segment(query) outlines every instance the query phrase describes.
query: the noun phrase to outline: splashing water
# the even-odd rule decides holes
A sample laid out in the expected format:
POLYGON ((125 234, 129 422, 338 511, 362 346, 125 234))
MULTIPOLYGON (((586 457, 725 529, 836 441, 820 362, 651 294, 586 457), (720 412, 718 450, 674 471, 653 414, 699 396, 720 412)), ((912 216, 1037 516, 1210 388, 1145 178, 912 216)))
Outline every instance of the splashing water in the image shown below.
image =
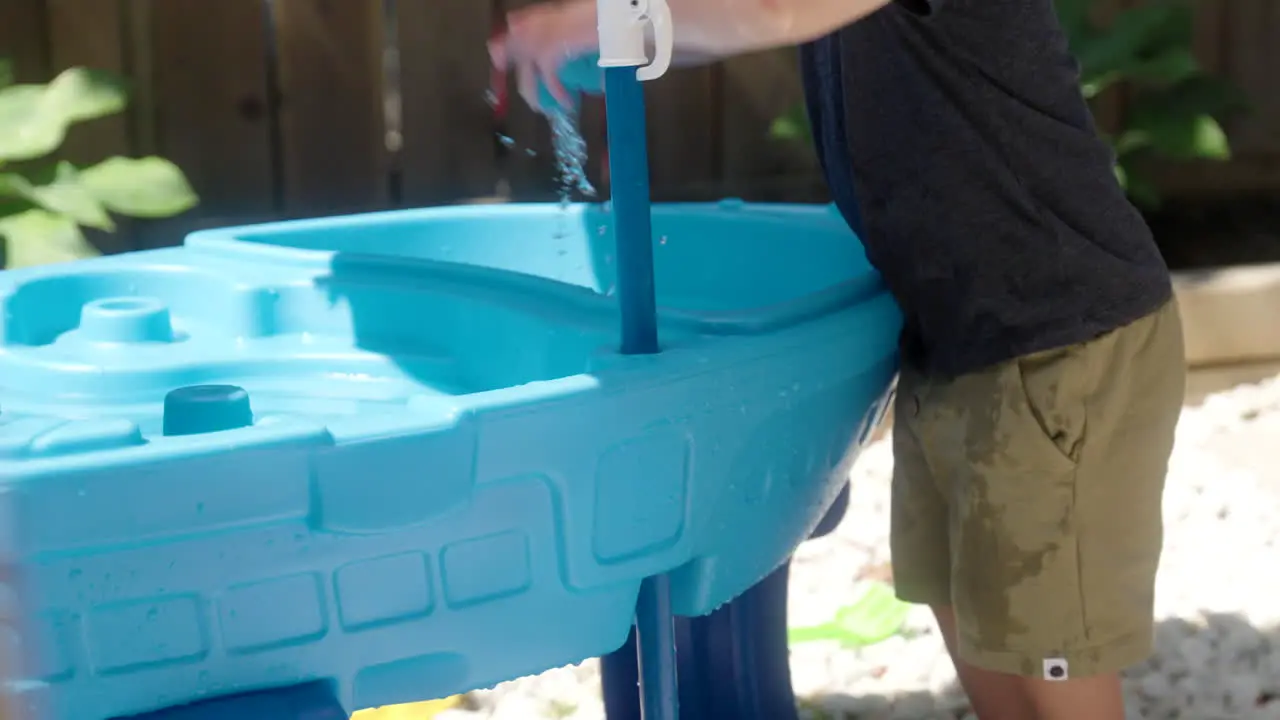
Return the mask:
POLYGON ((552 141, 559 178, 559 196, 562 205, 568 205, 572 194, 575 190, 587 197, 595 197, 596 192, 586 174, 586 165, 588 152, 587 145, 578 128, 578 111, 559 108, 547 114, 552 133, 552 141))

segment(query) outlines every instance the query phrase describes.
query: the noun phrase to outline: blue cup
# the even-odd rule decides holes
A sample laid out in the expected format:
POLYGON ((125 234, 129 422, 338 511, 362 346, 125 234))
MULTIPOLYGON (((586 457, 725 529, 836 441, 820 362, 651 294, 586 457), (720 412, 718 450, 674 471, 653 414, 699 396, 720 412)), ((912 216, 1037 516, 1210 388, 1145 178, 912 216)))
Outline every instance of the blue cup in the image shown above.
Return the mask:
MULTIPOLYGON (((576 111, 584 94, 603 94, 603 69, 598 66, 599 58, 598 54, 590 54, 576 57, 565 63, 559 71, 560 81, 574 102, 574 106, 568 109, 576 111)), ((544 111, 559 107, 560 103, 554 98, 544 84, 539 84, 539 102, 544 111)))

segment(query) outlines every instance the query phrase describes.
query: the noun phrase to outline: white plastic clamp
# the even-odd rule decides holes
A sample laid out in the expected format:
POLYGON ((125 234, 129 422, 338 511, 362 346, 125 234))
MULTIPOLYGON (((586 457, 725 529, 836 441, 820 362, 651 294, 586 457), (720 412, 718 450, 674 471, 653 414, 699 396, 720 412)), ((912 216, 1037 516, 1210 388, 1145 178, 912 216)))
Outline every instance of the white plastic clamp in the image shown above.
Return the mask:
POLYGON ((597 0, 600 67, 637 67, 637 80, 650 81, 663 76, 671 65, 674 41, 670 10, 665 0, 597 0), (653 30, 654 56, 651 62, 647 54, 647 31, 650 24, 653 30))

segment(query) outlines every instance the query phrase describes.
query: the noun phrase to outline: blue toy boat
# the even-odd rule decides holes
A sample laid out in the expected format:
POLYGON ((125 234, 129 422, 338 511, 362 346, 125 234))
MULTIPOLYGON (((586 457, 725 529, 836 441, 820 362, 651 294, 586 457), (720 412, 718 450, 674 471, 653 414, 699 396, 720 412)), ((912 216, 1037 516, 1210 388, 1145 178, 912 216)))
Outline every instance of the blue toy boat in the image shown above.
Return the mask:
POLYGON ((0 556, 16 579, 0 591, 0 646, 21 669, 6 687, 31 720, 105 720, 262 688, 329 682, 346 711, 450 695, 610 652, 628 637, 641 580, 666 573, 678 615, 706 615, 773 572, 812 531, 844 484, 843 471, 886 409, 895 366, 899 313, 838 212, 827 207, 724 203, 655 206, 653 220, 661 354, 619 355, 607 206, 472 205, 196 232, 179 247, 0 274, 0 556))

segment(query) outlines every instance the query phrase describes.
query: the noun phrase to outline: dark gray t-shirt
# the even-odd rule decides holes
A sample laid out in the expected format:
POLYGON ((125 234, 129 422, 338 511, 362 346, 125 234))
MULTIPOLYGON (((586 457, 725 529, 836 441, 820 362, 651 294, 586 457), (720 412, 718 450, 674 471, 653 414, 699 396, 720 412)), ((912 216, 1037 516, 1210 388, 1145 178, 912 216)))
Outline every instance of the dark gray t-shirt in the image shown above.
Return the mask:
POLYGON ((865 244, 867 253, 904 310, 903 360, 943 376, 962 374, 1033 352, 1085 341, 1149 314, 1171 298, 1169 272, 1142 217, 1127 200, 1113 173, 1113 153, 1098 136, 1079 87, 1078 70, 1050 0, 900 0, 848 27, 802 48, 802 68, 816 145, 834 199, 865 244))

